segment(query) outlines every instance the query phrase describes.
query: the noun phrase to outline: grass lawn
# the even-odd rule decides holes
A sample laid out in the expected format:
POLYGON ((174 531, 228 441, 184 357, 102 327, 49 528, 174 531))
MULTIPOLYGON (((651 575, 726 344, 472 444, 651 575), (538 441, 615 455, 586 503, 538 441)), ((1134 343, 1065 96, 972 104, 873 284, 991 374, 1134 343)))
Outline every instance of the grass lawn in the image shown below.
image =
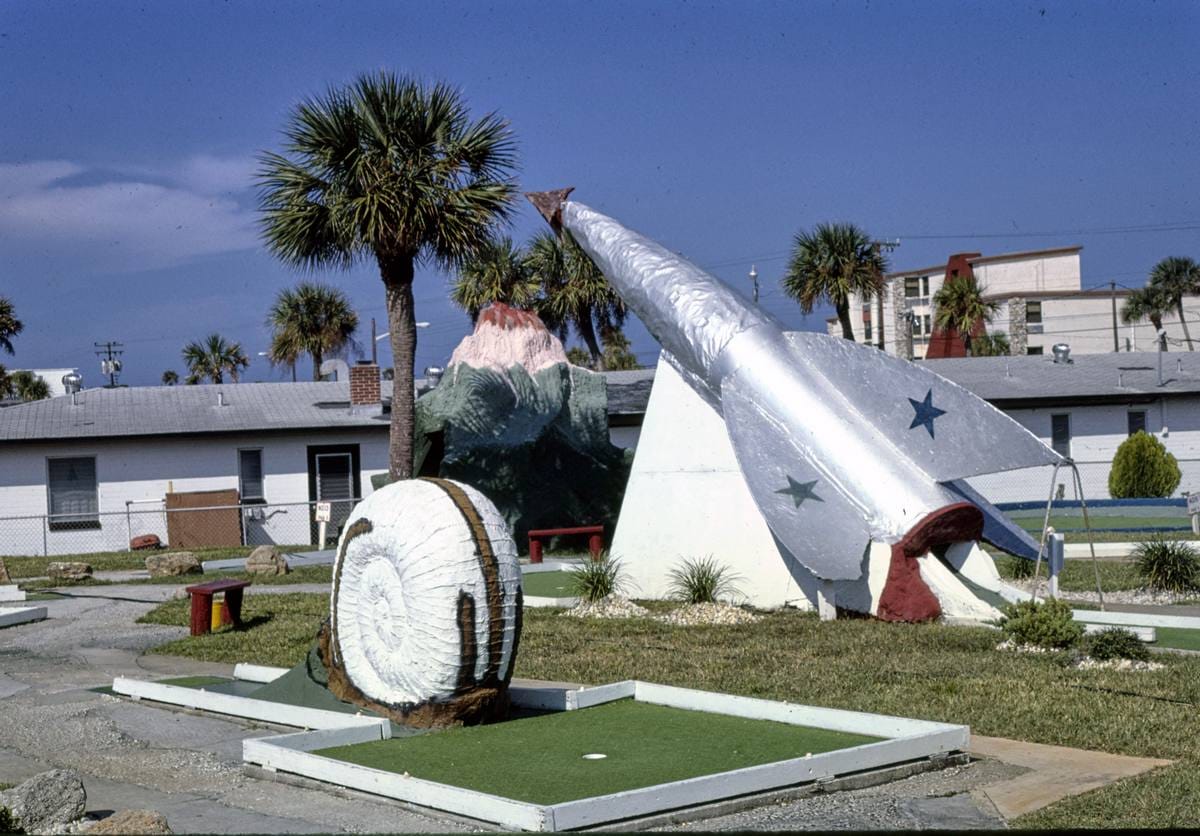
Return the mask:
MULTIPOLYGON (((1068 800, 1021 819, 1017 826, 1059 828, 1188 826, 1200 820, 1200 657, 1159 655, 1165 670, 1138 674, 1070 669, 1058 657, 995 652, 999 634, 986 628, 891 624, 867 620, 819 621, 814 615, 787 610, 766 614, 757 624, 682 628, 643 618, 617 621, 564 618, 554 611, 526 610, 516 676, 595 683, 640 678, 667 684, 808 704, 967 724, 976 733, 1036 742, 1179 760, 1177 765, 1068 800)), ((299 594, 279 596, 247 596, 244 609, 254 628, 174 641, 155 651, 223 662, 248 662, 289 667, 302 659, 328 609, 326 595, 299 594)), ((173 600, 143 618, 154 623, 187 625, 187 602, 173 600)))
MULTIPOLYGON (((111 571, 144 569, 146 557, 155 554, 165 554, 174 551, 190 551, 202 562, 206 561, 248 556, 255 547, 250 546, 203 549, 166 549, 160 550, 104 552, 100 553, 51 556, 1 556, 11 577, 15 579, 46 576, 46 566, 52 562, 81 562, 89 564, 97 571, 111 571)), ((278 546, 282 552, 296 552, 314 550, 316 546, 303 545, 299 546, 278 546)))
POLYGON ((214 580, 229 579, 247 580, 254 584, 271 586, 313 583, 332 583, 332 566, 303 566, 294 568, 286 575, 275 576, 250 574, 243 572, 211 572, 191 575, 112 581, 95 579, 73 582, 45 579, 22 582, 21 587, 27 590, 92 586, 117 585, 193 585, 214 580))
MULTIPOLYGON (((1089 509, 1089 521, 1093 530, 1114 529, 1128 529, 1143 530, 1159 528, 1184 528, 1189 530, 1181 533, 1190 533, 1190 522, 1189 518, 1184 514, 1173 516, 1110 516, 1098 513, 1096 509, 1089 509)), ((1050 523, 1056 530, 1085 528, 1082 514, 1061 514, 1051 513, 1050 523)), ((1019 525, 1027 530, 1040 536, 1044 517, 1044 509, 1035 515, 1010 517, 1019 525)), ((1135 531, 1126 535, 1136 535, 1135 531)))
MULTIPOLYGON (((1133 563, 1129 561, 1099 558, 1097 562, 1099 567, 1102 587, 1104 591, 1134 590, 1143 587, 1143 582, 1133 563)), ((1072 559, 1064 561, 1064 566, 1059 579, 1061 591, 1096 591, 1095 571, 1091 557, 1084 559, 1072 559)), ((1015 577, 1015 569, 1019 563, 1032 567, 1031 562, 1005 555, 996 557, 995 563, 1002 578, 1011 579, 1015 577)), ((1048 576, 1048 570, 1044 559, 1041 570, 1041 577, 1045 580, 1048 576)))
MULTIPOLYGON (((1141 542, 1156 532, 1150 531, 1119 531, 1105 530, 1103 522, 1097 522, 1096 518, 1092 518, 1093 532, 1093 541, 1097 543, 1106 542, 1141 542)), ((1086 543, 1088 540, 1086 531, 1063 531, 1062 528, 1082 528, 1081 517, 1076 523, 1069 519, 1057 519, 1052 517, 1051 524, 1064 535, 1066 543, 1086 543)), ((1014 521, 1023 527, 1035 540, 1040 540, 1042 529, 1042 521, 1040 517, 1036 520, 1022 518, 1014 521)), ((1189 530, 1160 532, 1167 539, 1196 540, 1200 538, 1189 530)))
POLYGON ((523 593, 526 597, 535 596, 556 598, 569 597, 576 595, 571 589, 573 578, 571 572, 561 571, 551 571, 538 573, 524 574, 522 580, 523 593))
POLYGON ((490 726, 454 729, 439 733, 319 750, 317 754, 371 767, 538 804, 550 804, 616 792, 876 742, 879 738, 620 700, 592 708, 533 717, 490 726), (601 752, 606 758, 586 761, 582 755, 601 752))

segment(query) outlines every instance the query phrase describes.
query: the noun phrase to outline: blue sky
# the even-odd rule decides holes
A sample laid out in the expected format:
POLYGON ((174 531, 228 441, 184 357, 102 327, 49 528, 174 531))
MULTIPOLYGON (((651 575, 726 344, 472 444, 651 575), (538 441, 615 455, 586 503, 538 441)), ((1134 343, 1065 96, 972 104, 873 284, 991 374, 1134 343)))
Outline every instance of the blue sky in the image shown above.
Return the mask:
MULTIPOLYGON (((182 371, 181 345, 215 330, 240 342, 255 361, 246 380, 283 379, 256 354, 268 345, 264 317, 276 292, 301 278, 265 253, 255 232, 254 155, 280 146, 280 128, 298 100, 380 67, 456 84, 478 113, 495 110, 510 120, 520 145, 522 187, 535 190, 573 183, 577 196, 745 289, 750 265, 757 262, 766 305, 797 328, 822 329, 825 311, 805 318, 777 287, 794 233, 826 219, 855 221, 877 237, 902 239, 891 263, 898 269, 936 264, 955 251, 1001 252, 1082 243, 1083 284, 1138 284, 1164 255, 1200 256, 1200 207, 1197 203, 1200 6, 1194 3, 893 3, 649 2, 462 3, 76 2, 6 0, 0 4, 0 294, 12 299, 26 325, 8 367, 79 366, 89 386, 102 382, 91 343, 111 339, 126 344, 124 383, 153 384, 167 367, 182 371)), ((417 276, 418 318, 432 323, 420 336, 417 365, 442 364, 469 326, 446 300, 448 276, 429 270, 417 276)), ((384 318, 382 284, 371 269, 317 275, 346 289, 364 320, 384 318)), ((522 207, 510 233, 523 240, 542 227, 532 208, 522 207)), ((652 362, 657 345, 636 322, 628 330, 643 361, 652 362)))

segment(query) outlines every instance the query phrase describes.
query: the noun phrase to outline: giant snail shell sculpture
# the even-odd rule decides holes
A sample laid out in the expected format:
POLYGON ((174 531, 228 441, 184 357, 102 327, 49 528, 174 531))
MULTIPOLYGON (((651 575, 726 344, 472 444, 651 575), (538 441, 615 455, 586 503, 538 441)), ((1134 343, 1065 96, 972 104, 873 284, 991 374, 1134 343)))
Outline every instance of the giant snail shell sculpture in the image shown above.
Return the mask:
POLYGON ((346 522, 339 543, 332 588, 330 620, 322 630, 319 645, 333 695, 409 726, 426 727, 487 722, 503 718, 508 708, 508 690, 518 646, 522 611, 521 575, 513 539, 496 507, 474 488, 451 480, 423 478, 396 482, 379 489, 357 505, 346 522))

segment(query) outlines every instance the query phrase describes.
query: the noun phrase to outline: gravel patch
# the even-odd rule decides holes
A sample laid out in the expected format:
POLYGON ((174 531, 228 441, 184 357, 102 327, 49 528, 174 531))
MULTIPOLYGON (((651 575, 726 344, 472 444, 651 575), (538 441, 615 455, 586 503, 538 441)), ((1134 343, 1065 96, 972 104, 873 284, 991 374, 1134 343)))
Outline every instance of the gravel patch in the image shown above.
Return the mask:
POLYGON ((725 603, 700 603, 684 605, 664 615, 656 616, 654 620, 678 626, 717 625, 731 625, 751 623, 761 620, 759 616, 747 610, 725 603))
MULTIPOLYGON (((1104 603, 1121 604, 1154 605, 1174 605, 1193 600, 1197 597, 1197 593, 1178 593, 1154 591, 1146 589, 1126 590, 1103 591, 1104 603)), ((1078 590, 1066 591, 1060 589, 1059 595, 1063 600, 1092 603, 1099 603, 1099 597, 1095 591, 1084 591, 1078 590)), ((1029 579, 1015 580, 1009 579, 1007 583, 1026 592, 1033 593, 1035 584, 1029 579)), ((1047 595, 1048 583, 1043 579, 1036 589, 1040 598, 1047 595)))
POLYGON ((648 617, 651 613, 646 609, 625 598, 613 595, 594 602, 582 601, 574 607, 566 611, 561 615, 576 618, 619 618, 648 617))
POLYGON ((1113 659, 1101 661, 1088 657, 1084 657, 1074 664, 1074 668, 1082 670, 1148 671, 1162 670, 1166 666, 1156 662, 1125 659, 1113 659))

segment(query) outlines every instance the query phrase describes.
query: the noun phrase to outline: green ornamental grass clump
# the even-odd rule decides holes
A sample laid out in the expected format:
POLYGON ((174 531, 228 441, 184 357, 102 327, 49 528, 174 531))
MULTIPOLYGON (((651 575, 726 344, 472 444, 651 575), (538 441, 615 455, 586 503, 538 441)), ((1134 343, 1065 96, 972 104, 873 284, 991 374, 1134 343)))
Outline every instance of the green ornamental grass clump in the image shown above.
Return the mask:
POLYGON ((1000 625, 1004 634, 1017 644, 1032 645, 1049 649, 1067 649, 1078 643, 1083 634, 1083 627, 1072 620, 1071 606, 1059 599, 1046 599, 1039 601, 1023 601, 1011 604, 1004 608, 1000 625))
POLYGON ((1147 661, 1151 654, 1146 645, 1131 631, 1120 628, 1110 628, 1098 632, 1085 635, 1081 644, 1081 651, 1087 656, 1098 661, 1105 661, 1115 659, 1128 659, 1136 661, 1147 661))
POLYGON ((1109 493, 1114 498, 1158 498, 1169 497, 1180 484, 1181 473, 1176 459, 1157 438, 1141 430, 1131 436, 1118 447, 1109 476, 1109 493))
POLYGON ((1169 540, 1156 536, 1137 546, 1133 553, 1134 563, 1144 583, 1149 590, 1182 593, 1200 590, 1200 557, 1192 546, 1185 541, 1169 540))
POLYGON ((595 602, 614 594, 626 591, 628 585, 620 560, 605 554, 598 560, 586 561, 571 571, 571 580, 570 589, 573 594, 588 602, 595 602))
POLYGON ((669 589, 671 596, 686 603, 715 603, 720 599, 736 596, 739 592, 736 582, 738 578, 728 567, 720 563, 710 556, 700 558, 684 559, 679 567, 672 569, 669 573, 670 580, 669 589))

